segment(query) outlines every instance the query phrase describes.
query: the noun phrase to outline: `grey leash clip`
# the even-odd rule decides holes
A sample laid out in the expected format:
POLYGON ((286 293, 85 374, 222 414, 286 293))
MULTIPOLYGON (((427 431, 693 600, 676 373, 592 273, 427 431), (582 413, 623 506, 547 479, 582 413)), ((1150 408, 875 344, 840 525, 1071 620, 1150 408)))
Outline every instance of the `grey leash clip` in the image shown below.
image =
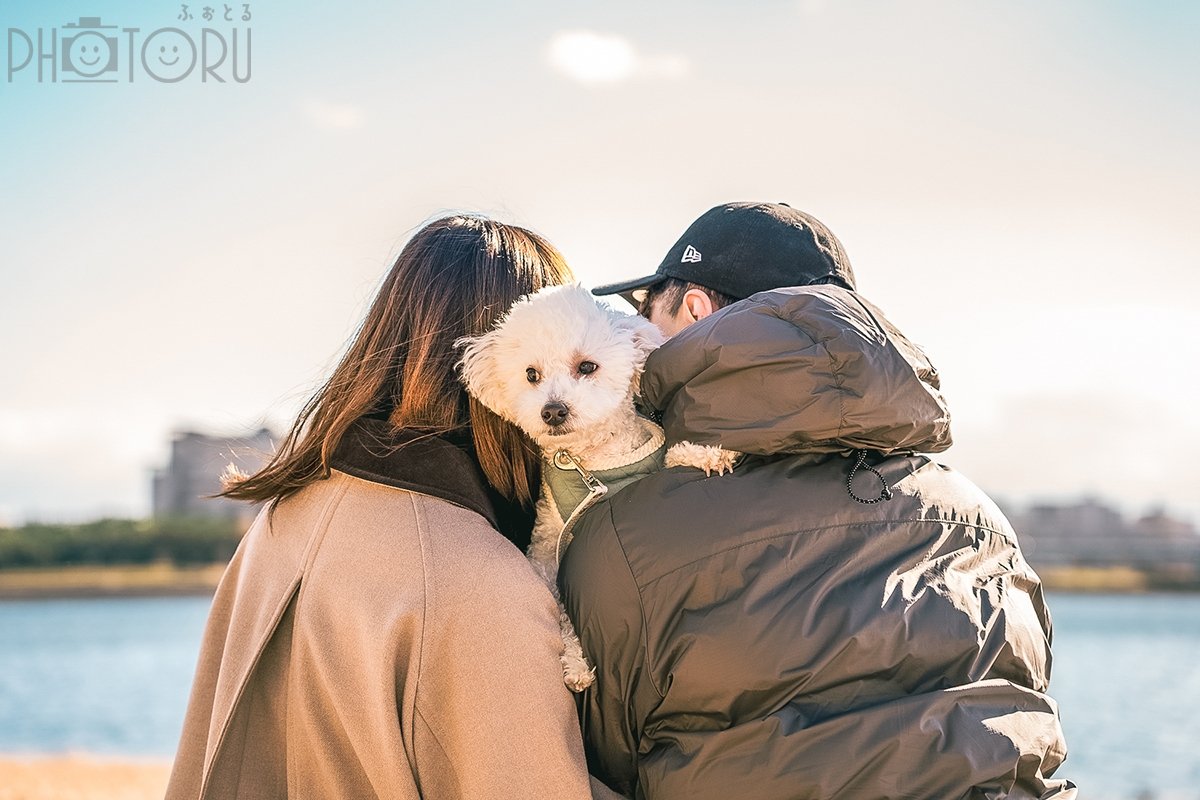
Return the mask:
POLYGON ((575 456, 566 450, 558 450, 553 457, 553 463, 558 469, 566 471, 574 470, 578 472, 590 492, 598 492, 602 494, 607 491, 607 487, 590 473, 575 456))
POLYGON ((556 564, 561 564, 561 552, 563 539, 567 531, 571 528, 582 513, 607 493, 608 487, 587 470, 575 456, 566 450, 555 451, 552 462, 556 468, 566 471, 577 471, 590 493, 571 514, 564 524, 556 544, 556 564))

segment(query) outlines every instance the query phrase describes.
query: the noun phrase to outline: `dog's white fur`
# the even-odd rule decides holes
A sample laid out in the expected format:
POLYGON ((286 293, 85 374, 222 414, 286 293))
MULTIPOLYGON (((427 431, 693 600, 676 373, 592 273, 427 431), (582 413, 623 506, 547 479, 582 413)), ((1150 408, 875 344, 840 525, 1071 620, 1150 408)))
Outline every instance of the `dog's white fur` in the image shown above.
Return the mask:
POLYGON ((661 332, 644 318, 620 313, 597 302, 585 288, 575 284, 548 288, 519 300, 491 331, 479 337, 459 340, 465 348, 460 365, 469 392, 491 410, 523 429, 544 451, 566 449, 578 455, 628 445, 627 436, 637 433, 624 423, 633 418, 632 396, 638 391, 646 358, 663 340, 661 332), (556 428, 544 423, 540 414, 547 401, 564 402, 570 410, 569 422, 556 428), (578 365, 587 359, 600 367, 590 375, 579 375, 578 365), (533 367, 542 377, 535 385, 527 380, 526 369, 533 367))
POLYGON ((686 441, 682 441, 668 448, 665 455, 665 467, 684 466, 697 468, 704 471, 707 476, 711 476, 714 471, 720 476, 726 472, 732 472, 740 453, 715 446, 697 444, 686 441))
MULTIPOLYGON (((461 374, 469 392, 492 411, 523 429, 544 451, 544 470, 555 469, 549 460, 559 450, 567 450, 589 469, 603 469, 639 460, 629 456, 645 449, 650 439, 662 431, 637 415, 633 404, 647 356, 664 340, 658 328, 641 317, 623 314, 598 303, 581 285, 551 287, 519 300, 491 331, 479 337, 462 339, 461 374), (542 420, 542 409, 548 402, 563 402, 569 411, 566 421, 555 428, 542 420), (590 374, 581 374, 578 366, 586 360, 599 367, 590 374), (532 367, 540 379, 531 383, 526 373, 532 367)), ((569 543, 569 534, 563 534, 564 523, 544 479, 537 505, 537 516, 528 556, 557 599, 558 547, 569 543)), ((587 665, 578 637, 560 602, 560 624, 564 640, 563 667, 565 684, 579 692, 594 682, 594 670, 587 665)))

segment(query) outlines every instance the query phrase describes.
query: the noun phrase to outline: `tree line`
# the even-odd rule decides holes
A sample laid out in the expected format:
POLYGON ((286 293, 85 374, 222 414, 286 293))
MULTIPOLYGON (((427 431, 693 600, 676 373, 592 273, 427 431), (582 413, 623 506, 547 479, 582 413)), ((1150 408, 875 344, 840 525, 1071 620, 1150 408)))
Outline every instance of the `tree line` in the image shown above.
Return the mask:
POLYGON ((227 519, 195 518, 174 518, 149 520, 107 519, 73 525, 33 523, 14 528, 0 529, 0 569, 78 565, 126 565, 168 561, 178 565, 208 564, 228 561, 233 555, 244 531, 244 522, 227 519))

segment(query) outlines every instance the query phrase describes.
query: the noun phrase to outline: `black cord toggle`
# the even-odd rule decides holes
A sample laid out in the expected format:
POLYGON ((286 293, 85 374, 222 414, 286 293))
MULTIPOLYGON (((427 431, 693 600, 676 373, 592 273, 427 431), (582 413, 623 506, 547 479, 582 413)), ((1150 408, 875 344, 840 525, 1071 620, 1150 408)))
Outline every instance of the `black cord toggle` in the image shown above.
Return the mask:
POLYGON ((872 466, 865 466, 866 470, 874 474, 879 480, 882 486, 880 496, 873 499, 866 499, 857 495, 853 488, 853 480, 859 469, 864 468, 867 452, 866 450, 859 450, 857 463, 853 467, 847 480, 847 490, 852 499, 863 504, 876 504, 892 498, 893 494, 882 474, 872 466))

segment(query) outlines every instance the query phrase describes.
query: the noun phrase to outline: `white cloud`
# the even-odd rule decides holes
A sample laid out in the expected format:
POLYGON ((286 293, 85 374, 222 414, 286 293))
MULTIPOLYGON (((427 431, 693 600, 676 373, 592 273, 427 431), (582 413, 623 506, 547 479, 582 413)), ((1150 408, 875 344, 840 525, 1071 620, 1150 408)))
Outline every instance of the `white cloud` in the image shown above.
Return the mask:
POLYGON ((357 106, 350 104, 333 103, 318 99, 308 99, 303 105, 303 111, 310 121, 316 126, 320 128, 342 130, 362 128, 366 121, 366 115, 363 109, 357 106))
POLYGON ((686 58, 675 54, 641 55, 629 40, 618 35, 582 30, 557 32, 551 39, 547 49, 547 59, 552 67, 571 79, 589 85, 615 84, 640 75, 653 78, 676 79, 683 77, 690 71, 690 64, 686 58))

